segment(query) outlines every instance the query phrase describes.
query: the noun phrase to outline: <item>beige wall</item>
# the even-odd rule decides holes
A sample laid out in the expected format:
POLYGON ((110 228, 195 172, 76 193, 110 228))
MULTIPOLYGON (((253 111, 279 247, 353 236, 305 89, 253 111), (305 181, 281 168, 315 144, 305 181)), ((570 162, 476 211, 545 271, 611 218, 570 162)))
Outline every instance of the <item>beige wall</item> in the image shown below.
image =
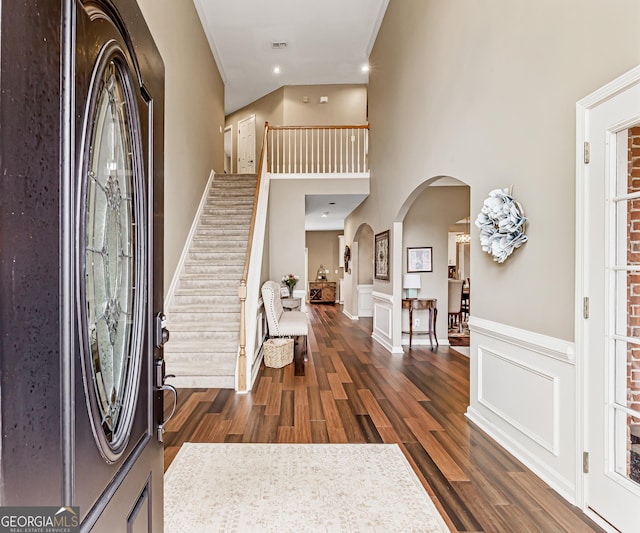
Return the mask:
POLYGON ((340 253, 338 237, 344 233, 341 231, 306 231, 306 245, 308 252, 308 268, 307 279, 311 281, 315 280, 319 266, 323 265, 325 269, 328 269, 327 280, 336 282, 343 277, 343 268, 339 266, 340 253))
POLYGON ((284 86, 284 110, 283 125, 361 125, 366 123, 367 89, 365 85, 355 85, 318 85, 284 86), (321 96, 328 96, 328 102, 323 104, 319 102, 321 96), (308 97, 308 104, 303 101, 304 96, 308 97))
POLYGON ((279 125, 283 124, 283 112, 284 88, 281 87, 256 101, 228 115, 225 119, 225 126, 232 126, 232 156, 233 172, 237 171, 238 157, 237 144, 238 122, 251 116, 256 115, 256 131, 255 135, 256 145, 256 158, 259 158, 261 149, 264 132, 265 122, 269 122, 272 125, 279 125))
MULTIPOLYGON (((419 273, 421 280, 421 288, 418 293, 418 297, 437 298, 439 311, 436 330, 438 338, 442 341, 447 340, 448 278, 448 227, 468 215, 470 195, 469 187, 455 186, 449 187, 433 186, 424 190, 411 206, 404 220, 402 254, 403 275, 407 270, 407 247, 432 247, 432 261, 433 271, 419 273)), ((403 314, 403 330, 408 330, 408 316, 406 310, 403 314)))
POLYGON ((361 229, 357 237, 358 247, 358 269, 356 281, 357 285, 369 285, 373 283, 374 268, 373 264, 374 252, 373 254, 374 235, 370 226, 364 225, 361 229))
POLYGON ((224 86, 192 1, 177 2, 170 0, 138 0, 141 9, 164 61, 165 67, 165 206, 164 218, 165 238, 164 287, 166 292, 173 276, 211 170, 223 173, 223 134, 220 129, 224 126, 224 86))
MULTIPOLYGON (((477 229, 472 225, 471 257, 474 275, 474 316, 571 341, 574 336, 575 105, 578 100, 640 63, 640 40, 637 33, 640 7, 638 0, 620 0, 604 4, 599 0, 469 2, 465 0, 403 0, 390 2, 370 59, 369 93, 371 196, 346 223, 345 239, 348 244, 362 222, 368 222, 376 233, 391 227, 393 221, 402 218, 403 204, 421 183, 439 175, 452 176, 471 186, 471 215, 474 220, 489 190, 513 186, 513 193, 529 218, 529 242, 500 266, 479 248, 477 229)), ((374 281, 374 290, 390 294, 392 284, 374 281)))

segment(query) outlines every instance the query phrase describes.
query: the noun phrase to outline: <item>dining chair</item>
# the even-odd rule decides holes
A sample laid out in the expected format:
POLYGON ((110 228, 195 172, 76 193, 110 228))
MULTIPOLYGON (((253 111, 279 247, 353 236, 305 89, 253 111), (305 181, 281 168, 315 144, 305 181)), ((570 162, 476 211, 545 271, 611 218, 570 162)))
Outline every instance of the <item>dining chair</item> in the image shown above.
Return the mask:
POLYGON ((448 310, 449 328, 455 327, 456 322, 458 325, 458 331, 462 333, 462 300, 463 280, 449 279, 448 282, 448 310))

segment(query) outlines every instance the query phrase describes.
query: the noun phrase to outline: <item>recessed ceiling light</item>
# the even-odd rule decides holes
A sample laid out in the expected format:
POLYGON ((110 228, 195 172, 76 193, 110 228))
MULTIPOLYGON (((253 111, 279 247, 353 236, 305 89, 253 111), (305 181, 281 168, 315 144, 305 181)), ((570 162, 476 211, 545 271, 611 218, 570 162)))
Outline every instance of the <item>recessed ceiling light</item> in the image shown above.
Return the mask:
POLYGON ((335 202, 329 202, 329 205, 335 205, 335 202))
POLYGON ((329 213, 330 212, 324 212, 321 216, 325 218, 328 217, 329 213))
POLYGON ((275 74, 279 74, 281 71, 280 67, 279 66, 275 66, 273 69, 273 73, 275 74))
POLYGON ((369 72, 369 65, 367 64, 363 64, 361 68, 361 72, 365 73, 369 72))

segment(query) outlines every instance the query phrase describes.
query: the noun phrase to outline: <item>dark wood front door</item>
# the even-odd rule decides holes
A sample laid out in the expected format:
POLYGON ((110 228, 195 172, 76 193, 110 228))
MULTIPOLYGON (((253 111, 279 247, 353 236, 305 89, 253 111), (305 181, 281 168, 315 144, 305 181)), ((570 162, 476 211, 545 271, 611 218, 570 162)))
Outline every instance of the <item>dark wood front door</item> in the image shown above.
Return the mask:
POLYGON ((163 157, 164 66, 135 0, 65 0, 61 2, 2 2, 0 72, 0 160, 3 170, 0 188, 0 423, 2 427, 0 505, 23 506, 38 505, 79 507, 82 531, 162 531, 162 406, 163 366, 162 355, 163 157))

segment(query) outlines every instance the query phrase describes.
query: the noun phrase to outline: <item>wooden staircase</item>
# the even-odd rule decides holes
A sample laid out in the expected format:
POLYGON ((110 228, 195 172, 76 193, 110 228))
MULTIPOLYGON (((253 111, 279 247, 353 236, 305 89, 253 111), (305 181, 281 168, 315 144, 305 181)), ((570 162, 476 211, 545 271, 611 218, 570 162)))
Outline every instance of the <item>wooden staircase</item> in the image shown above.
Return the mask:
POLYGON ((171 337, 164 350, 168 373, 177 376, 169 382, 180 388, 235 388, 236 361, 239 342, 240 312, 238 289, 243 272, 257 179, 255 175, 240 174, 230 175, 214 175, 180 276, 166 316, 171 337))

